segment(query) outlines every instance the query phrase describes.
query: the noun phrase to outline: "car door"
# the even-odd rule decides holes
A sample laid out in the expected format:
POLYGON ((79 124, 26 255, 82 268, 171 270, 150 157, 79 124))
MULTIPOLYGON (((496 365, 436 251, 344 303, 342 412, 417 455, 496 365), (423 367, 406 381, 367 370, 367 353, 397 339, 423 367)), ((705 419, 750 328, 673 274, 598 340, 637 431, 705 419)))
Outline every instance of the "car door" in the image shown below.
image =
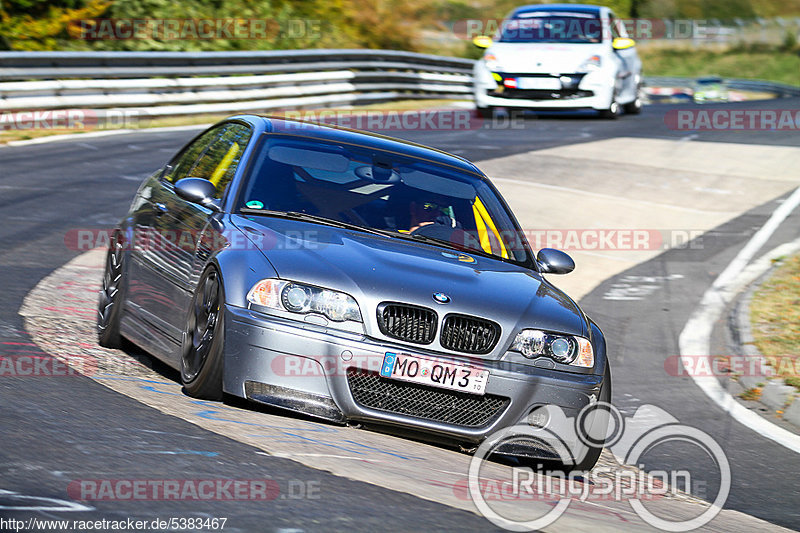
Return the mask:
POLYGON ((203 241, 220 242, 218 237, 208 238, 210 233, 218 231, 219 225, 213 210, 184 200, 175 193, 174 183, 186 177, 205 178, 215 184, 215 198, 221 202, 235 173, 242 155, 252 133, 249 126, 236 122, 230 122, 211 128, 186 147, 170 164, 149 196, 153 215, 150 241, 144 262, 148 273, 143 278, 145 299, 139 302, 146 318, 169 338, 176 346, 180 343, 184 323, 192 292, 208 256, 208 251, 198 259, 198 243, 203 241))

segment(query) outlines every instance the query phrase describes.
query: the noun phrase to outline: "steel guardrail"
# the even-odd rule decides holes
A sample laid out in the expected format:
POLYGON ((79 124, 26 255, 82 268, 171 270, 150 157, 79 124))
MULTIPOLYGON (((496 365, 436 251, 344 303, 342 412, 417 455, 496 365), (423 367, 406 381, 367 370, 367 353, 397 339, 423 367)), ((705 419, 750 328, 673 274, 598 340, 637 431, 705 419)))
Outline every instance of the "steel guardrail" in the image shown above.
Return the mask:
MULTIPOLYGON (((0 52, 0 113, 75 108, 102 110, 122 110, 154 116, 176 116, 192 114, 257 111, 283 108, 354 104, 405 99, 433 98, 440 99, 471 99, 473 60, 401 51, 373 50, 323 50, 204 52, 0 52)), ((800 96, 800 87, 758 80, 726 79, 728 88, 769 93, 779 96, 800 96)), ((692 78, 648 77, 646 85, 668 87, 692 86, 692 78)))

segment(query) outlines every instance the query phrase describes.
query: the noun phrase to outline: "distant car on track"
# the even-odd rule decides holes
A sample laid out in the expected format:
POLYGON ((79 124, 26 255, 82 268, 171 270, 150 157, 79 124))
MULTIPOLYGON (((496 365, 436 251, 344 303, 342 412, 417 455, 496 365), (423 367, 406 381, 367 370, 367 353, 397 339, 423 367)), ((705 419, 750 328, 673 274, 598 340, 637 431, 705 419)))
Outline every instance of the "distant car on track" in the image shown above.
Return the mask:
POLYGON ((476 46, 487 48, 482 58, 476 62, 473 72, 473 93, 478 113, 485 117, 491 116, 495 108, 547 110, 595 109, 605 118, 615 118, 623 111, 637 115, 642 109, 642 65, 635 48, 635 42, 628 37, 625 27, 608 7, 574 4, 546 4, 520 7, 511 12, 493 39, 488 36, 475 37, 476 46))
POLYGON ((723 79, 715 76, 698 78, 693 84, 692 91, 692 96, 695 103, 722 102, 727 102, 730 98, 729 92, 723 79))
MULTIPOLYGON (((468 161, 440 151, 374 134, 278 118, 244 115, 227 119, 197 136, 168 163, 142 183, 126 216, 112 234, 100 295, 98 329, 100 345, 118 347, 123 336, 180 371, 186 393, 199 398, 220 399, 223 393, 333 421, 385 426, 472 449, 494 431, 522 422, 541 406, 556 405, 572 416, 588 404, 610 399, 611 385, 604 335, 575 302, 545 279, 545 274, 564 274, 575 266, 564 252, 543 248, 535 257, 509 208, 486 176, 468 161)), ((552 450, 539 443, 508 451, 524 458, 553 458, 552 450)), ((588 448, 575 467, 588 469, 596 461, 602 447, 588 448)))

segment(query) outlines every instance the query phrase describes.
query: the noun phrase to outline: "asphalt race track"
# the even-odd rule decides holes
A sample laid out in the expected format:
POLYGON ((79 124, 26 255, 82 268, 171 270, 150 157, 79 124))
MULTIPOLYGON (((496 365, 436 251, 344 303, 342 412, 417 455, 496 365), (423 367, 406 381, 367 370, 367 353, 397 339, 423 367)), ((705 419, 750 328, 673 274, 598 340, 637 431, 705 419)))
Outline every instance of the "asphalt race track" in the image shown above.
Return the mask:
MULTIPOLYGON (((87 377, 0 377, 0 517, 141 519, 181 517, 229 518, 225 531, 324 531, 492 530, 492 525, 472 512, 341 473, 347 469, 291 459, 285 454, 267 454, 256 447, 165 412, 110 389, 87 377), (274 497, 255 501, 94 501, 77 503, 68 491, 70 481, 92 479, 165 479, 272 479, 278 484, 274 497)), ((599 284, 586 282, 580 305, 605 329, 614 375, 614 403, 627 415, 643 404, 657 405, 685 424, 703 429, 722 445, 732 465, 733 485, 726 507, 790 529, 800 527, 800 492, 794 478, 799 464, 798 455, 728 418, 690 379, 666 375, 663 360, 679 353, 677 337, 707 288, 800 179, 764 184, 763 200, 742 207, 702 237, 702 246, 654 253, 608 272, 593 272, 599 284), (646 297, 621 300, 608 297, 633 278, 648 286, 646 297)), ((139 183, 195 134, 197 130, 153 131, 0 148, 0 278, 3 290, 0 311, 0 355, 28 354, 50 357, 32 337, 20 312, 27 295, 53 272, 84 253, 65 246, 65 237, 71 230, 109 228, 123 215, 139 183)), ((391 132, 397 136, 453 152, 477 162, 509 161, 533 151, 559 150, 566 146, 624 138, 671 142, 752 144, 772 154, 800 144, 797 132, 676 132, 665 127, 664 114, 677 106, 656 105, 645 108, 642 115, 608 122, 584 116, 537 116, 524 120, 524 129, 391 132)), ((800 214, 794 212, 758 253, 800 237, 800 214)), ((799 109, 800 98, 759 103, 711 105, 706 108, 799 109)), ((680 468, 680 457, 654 454, 644 462, 647 469, 680 468)), ((417 442, 394 438, 398 464, 423 449, 417 442)), ((220 403, 219 409, 244 410, 248 421, 263 415, 251 406, 220 403)), ((713 336, 712 353, 731 353, 720 330, 713 336)), ((178 376, 156 363, 154 369, 165 383, 176 383, 178 376)), ((54 345, 71 336, 56 329, 45 333, 54 345)), ((347 436, 350 451, 368 432, 351 431, 347 436)), ((564 180, 563 187, 590 187, 576 175, 574 184, 564 180)), ((288 427, 307 423, 299 417, 286 417, 288 427)), ((572 276, 581 277, 581 254, 576 254, 579 267, 572 276)), ((547 531, 560 529, 558 521, 547 531)))

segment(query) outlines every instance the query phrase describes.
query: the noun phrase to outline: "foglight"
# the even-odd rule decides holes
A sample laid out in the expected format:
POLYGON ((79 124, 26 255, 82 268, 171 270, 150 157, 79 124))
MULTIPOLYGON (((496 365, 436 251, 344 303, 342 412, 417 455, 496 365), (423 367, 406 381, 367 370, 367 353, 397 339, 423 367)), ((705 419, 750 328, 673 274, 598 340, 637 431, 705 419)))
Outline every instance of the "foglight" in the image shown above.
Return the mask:
POLYGON ((486 66, 489 70, 494 72, 502 70, 499 63, 498 59, 495 54, 491 53, 486 53, 483 57, 484 63, 485 61, 486 66))

